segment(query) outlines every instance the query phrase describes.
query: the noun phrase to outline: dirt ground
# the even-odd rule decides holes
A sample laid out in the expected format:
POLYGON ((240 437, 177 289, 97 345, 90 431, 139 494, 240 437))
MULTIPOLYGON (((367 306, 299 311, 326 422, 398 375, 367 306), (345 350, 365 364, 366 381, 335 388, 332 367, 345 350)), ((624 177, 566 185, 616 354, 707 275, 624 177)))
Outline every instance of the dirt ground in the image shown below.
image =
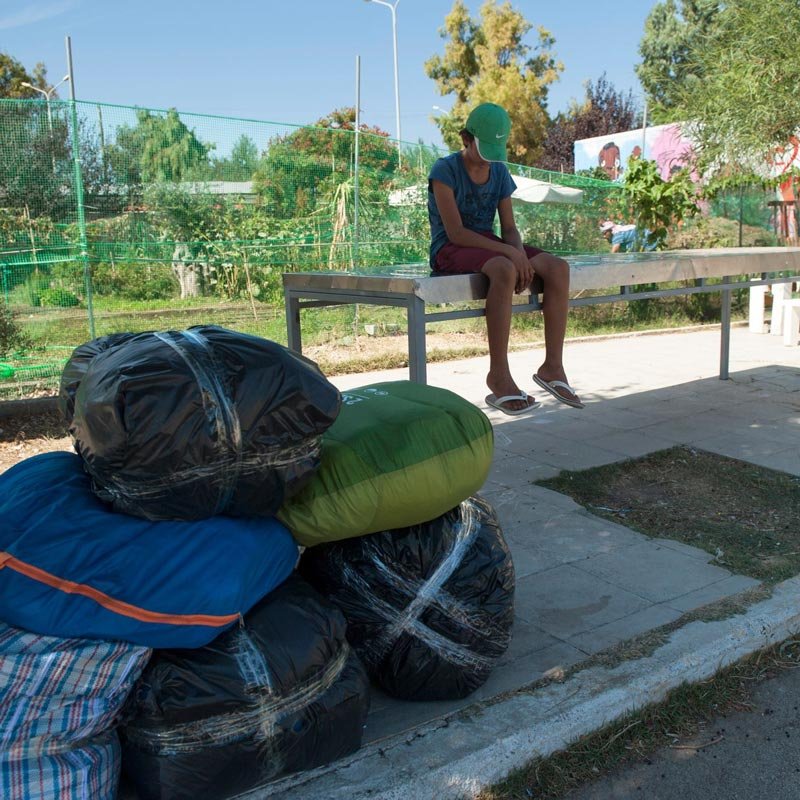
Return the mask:
POLYGON ((688 447, 675 447, 637 459, 578 472, 562 472, 558 477, 540 482, 545 486, 567 494, 596 514, 651 536, 673 539, 704 549, 714 556, 713 562, 735 572, 773 584, 800 572, 800 478, 734 459, 688 447))
POLYGON ((57 411, 40 414, 25 416, 0 417, 0 472, 4 471, 18 462, 32 456, 46 452, 60 450, 72 451, 72 444, 67 432, 65 422, 57 411))

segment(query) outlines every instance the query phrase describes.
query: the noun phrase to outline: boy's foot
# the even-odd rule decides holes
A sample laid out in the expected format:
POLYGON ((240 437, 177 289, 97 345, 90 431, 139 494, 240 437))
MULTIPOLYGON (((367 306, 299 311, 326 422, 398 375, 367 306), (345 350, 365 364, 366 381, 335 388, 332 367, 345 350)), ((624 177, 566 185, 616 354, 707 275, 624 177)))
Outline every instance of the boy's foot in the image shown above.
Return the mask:
POLYGON ((498 380, 490 373, 487 377, 487 385, 491 393, 486 399, 487 404, 499 409, 508 414, 524 413, 538 406, 533 397, 522 391, 517 387, 510 375, 503 379, 498 380))
POLYGON ((486 404, 510 416, 517 416, 528 413, 541 405, 524 393, 517 395, 509 395, 497 397, 493 394, 488 395, 485 399, 486 404))
POLYGON ((565 404, 575 408, 585 408, 583 404, 573 388, 566 381, 566 375, 563 379, 548 379, 543 377, 536 372, 532 377, 535 383, 545 390, 558 400, 565 404))

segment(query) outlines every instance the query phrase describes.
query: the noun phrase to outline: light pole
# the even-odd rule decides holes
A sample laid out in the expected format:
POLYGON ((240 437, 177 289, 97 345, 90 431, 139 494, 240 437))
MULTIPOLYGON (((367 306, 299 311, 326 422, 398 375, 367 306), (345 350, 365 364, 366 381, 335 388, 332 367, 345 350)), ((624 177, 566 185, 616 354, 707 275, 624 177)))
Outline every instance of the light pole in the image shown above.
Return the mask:
POLYGON ((398 62, 397 32, 396 19, 396 8, 400 0, 395 0, 394 4, 390 3, 385 0, 365 0, 365 2, 379 4, 387 7, 391 10, 392 20, 393 44, 394 66, 395 109, 396 115, 396 130, 398 150, 398 167, 400 166, 401 156, 401 143, 402 139, 401 134, 399 87, 398 62))
POLYGON ((22 82, 20 85, 31 89, 45 96, 46 103, 49 131, 52 135, 52 119, 50 105, 50 101, 53 94, 59 86, 70 79, 70 75, 66 75, 60 82, 46 90, 39 88, 27 82, 22 82))

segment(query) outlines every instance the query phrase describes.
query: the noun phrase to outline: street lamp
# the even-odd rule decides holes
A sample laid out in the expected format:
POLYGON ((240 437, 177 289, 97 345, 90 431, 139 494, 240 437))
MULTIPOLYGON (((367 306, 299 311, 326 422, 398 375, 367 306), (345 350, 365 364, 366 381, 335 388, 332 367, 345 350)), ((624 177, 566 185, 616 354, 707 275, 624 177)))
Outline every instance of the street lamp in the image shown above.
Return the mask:
POLYGON ((70 75, 66 75, 60 82, 46 90, 39 88, 27 82, 22 82, 20 85, 31 89, 45 96, 49 130, 52 135, 52 121, 50 105, 50 101, 55 90, 62 84, 70 79, 70 75))
POLYGON ((398 151, 398 167, 400 164, 401 140, 402 142, 401 132, 400 111, 399 88, 398 63, 397 32, 396 25, 396 8, 400 0, 395 0, 394 4, 390 3, 385 0, 365 0, 365 2, 379 4, 389 8, 392 16, 394 66, 395 107, 396 115, 396 124, 398 151))

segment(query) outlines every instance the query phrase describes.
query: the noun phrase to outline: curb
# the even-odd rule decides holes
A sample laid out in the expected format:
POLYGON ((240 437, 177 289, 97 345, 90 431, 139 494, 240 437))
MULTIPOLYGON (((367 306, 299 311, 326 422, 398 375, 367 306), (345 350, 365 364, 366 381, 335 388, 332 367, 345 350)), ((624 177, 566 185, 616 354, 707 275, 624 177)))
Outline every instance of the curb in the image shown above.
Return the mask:
POLYGON ((800 631, 800 575, 776 586, 771 597, 752 606, 744 613, 718 622, 693 622, 673 632, 668 642, 646 658, 628 661, 612 669, 596 667, 577 673, 562 684, 549 684, 529 694, 522 690, 491 705, 479 705, 369 746, 325 768, 287 778, 240 797, 255 800, 262 798, 348 800, 464 800, 535 758, 547 756, 639 708, 661 701, 671 690, 685 683, 699 682, 752 653, 779 642, 800 631))
POLYGON ((48 396, 36 398, 5 401, 0 401, 0 418, 21 415, 34 415, 54 411, 58 411, 58 396, 48 396))

